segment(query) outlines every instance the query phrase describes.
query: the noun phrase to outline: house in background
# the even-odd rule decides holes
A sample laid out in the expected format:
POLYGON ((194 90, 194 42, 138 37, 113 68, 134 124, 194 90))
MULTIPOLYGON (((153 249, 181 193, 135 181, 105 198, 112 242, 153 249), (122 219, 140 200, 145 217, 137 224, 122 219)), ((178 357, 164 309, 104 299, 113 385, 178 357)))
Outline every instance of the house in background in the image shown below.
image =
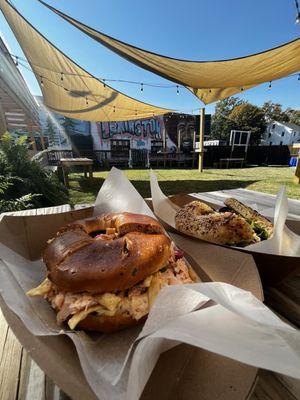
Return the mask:
POLYGON ((273 121, 267 125, 267 129, 262 139, 261 144, 264 145, 291 145, 294 143, 300 143, 300 126, 295 124, 273 121))

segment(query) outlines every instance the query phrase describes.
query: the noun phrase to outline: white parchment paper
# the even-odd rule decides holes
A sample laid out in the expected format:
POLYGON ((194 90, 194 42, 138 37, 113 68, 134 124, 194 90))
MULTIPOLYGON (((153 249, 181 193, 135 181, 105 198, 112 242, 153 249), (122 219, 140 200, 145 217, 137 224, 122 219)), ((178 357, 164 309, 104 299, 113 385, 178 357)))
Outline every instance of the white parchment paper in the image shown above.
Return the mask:
MULTIPOLYGON (((0 243, 0 293, 7 305, 22 321, 30 332, 35 335, 46 336, 65 334, 69 336, 76 346, 82 368, 88 382, 98 398, 114 400, 126 399, 131 400, 138 399, 161 353, 181 343, 187 343, 254 366, 265 368, 300 379, 300 333, 283 322, 249 292, 224 283, 201 283, 192 285, 168 287, 162 290, 144 326, 109 335, 88 335, 84 333, 67 330, 61 333, 61 328, 56 325, 55 313, 43 299, 26 297, 25 292, 39 283, 44 277, 45 270, 42 261, 29 262, 0 243)), ((95 212, 110 211, 129 211, 153 215, 151 211, 138 193, 120 171, 113 169, 101 189, 97 198, 95 212)))
MULTIPOLYGON (((289 256, 300 257, 300 236, 290 230, 285 224, 288 213, 288 202, 285 187, 282 186, 277 195, 274 213, 274 233, 271 239, 262 241, 248 246, 245 248, 241 248, 241 250, 245 249, 261 253, 289 256)), ((154 211, 157 217, 175 230, 175 214, 179 209, 160 189, 156 175, 152 171, 150 175, 151 194, 154 211)))

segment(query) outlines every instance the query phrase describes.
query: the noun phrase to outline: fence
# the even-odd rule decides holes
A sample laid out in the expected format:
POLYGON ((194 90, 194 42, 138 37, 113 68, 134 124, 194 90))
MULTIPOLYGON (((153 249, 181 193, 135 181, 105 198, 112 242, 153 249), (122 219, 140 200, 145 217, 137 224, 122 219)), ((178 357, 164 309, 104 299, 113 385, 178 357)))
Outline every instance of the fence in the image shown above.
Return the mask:
MULTIPOLYGON (((172 168, 181 167, 190 168, 197 167, 198 153, 182 154, 184 153, 152 153, 146 150, 141 150, 131 149, 131 157, 129 152, 121 152, 104 150, 86 151, 80 151, 80 155, 74 153, 70 150, 57 151, 51 150, 47 152, 48 165, 58 165, 61 158, 86 157, 92 159, 96 168, 104 169, 108 169, 112 166, 125 167, 140 167, 145 168, 150 166, 172 168)), ((290 153, 288 146, 283 145, 281 146, 249 146, 245 164, 256 165, 289 165, 290 153)), ((233 154, 231 151, 231 146, 205 146, 204 167, 213 167, 222 158, 227 158, 231 157, 238 158, 244 158, 245 154, 243 147, 235 147, 233 154)))

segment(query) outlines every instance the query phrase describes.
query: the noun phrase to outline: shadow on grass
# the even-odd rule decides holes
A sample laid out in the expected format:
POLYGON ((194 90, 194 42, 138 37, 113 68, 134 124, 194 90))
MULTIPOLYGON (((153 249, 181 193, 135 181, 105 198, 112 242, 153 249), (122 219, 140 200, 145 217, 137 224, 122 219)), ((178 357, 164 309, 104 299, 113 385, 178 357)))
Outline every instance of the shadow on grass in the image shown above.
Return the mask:
MULTIPOLYGON (((174 195, 180 193, 209 192, 208 191, 224 190, 240 188, 245 188, 258 181, 254 180, 223 180, 185 180, 163 181, 159 181, 159 184, 165 195, 174 195)), ((81 192, 86 193, 91 193, 96 196, 105 179, 96 177, 92 181, 82 178, 74 179, 78 182, 81 192)), ((149 180, 132 180, 131 183, 143 197, 151 197, 149 180)))

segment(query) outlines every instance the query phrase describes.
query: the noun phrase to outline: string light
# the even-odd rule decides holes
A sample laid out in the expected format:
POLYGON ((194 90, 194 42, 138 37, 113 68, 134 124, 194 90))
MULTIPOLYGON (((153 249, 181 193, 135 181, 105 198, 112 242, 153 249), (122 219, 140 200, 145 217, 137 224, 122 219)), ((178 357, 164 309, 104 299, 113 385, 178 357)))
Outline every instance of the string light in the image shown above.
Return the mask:
POLYGON ((298 74, 298 79, 296 80, 300 81, 300 74, 298 74))
POLYGON ((43 76, 40 76, 40 82, 41 86, 44 86, 43 76))
POLYGON ((244 91, 244 88, 241 88, 241 91, 244 91))
POLYGON ((105 89, 106 86, 105 79, 103 79, 103 86, 105 89))
POLYGON ((176 85, 177 90, 176 91, 177 95, 179 95, 179 87, 180 86, 176 85))
POLYGON ((16 58, 15 65, 18 66, 19 65, 18 56, 16 56, 16 58))
POLYGON ((61 76, 60 80, 63 81, 64 80, 63 73, 64 72, 61 72, 61 76))
POLYGON ((209 93, 213 92, 211 91, 213 90, 209 89, 209 93))
POLYGON ((86 105, 90 104, 88 102, 88 98, 86 98, 86 105))
POLYGON ((144 89, 143 87, 143 83, 141 83, 141 88, 140 89, 142 93, 144 89))
POLYGON ((296 24, 300 24, 300 16, 299 5, 297 0, 295 0, 295 4, 297 12, 297 14, 295 22, 296 24))
POLYGON ((113 105, 113 111, 115 114, 116 109, 115 105, 114 107, 113 105))
POLYGON ((271 89, 272 87, 272 81, 270 81, 269 84, 268 88, 271 89))

